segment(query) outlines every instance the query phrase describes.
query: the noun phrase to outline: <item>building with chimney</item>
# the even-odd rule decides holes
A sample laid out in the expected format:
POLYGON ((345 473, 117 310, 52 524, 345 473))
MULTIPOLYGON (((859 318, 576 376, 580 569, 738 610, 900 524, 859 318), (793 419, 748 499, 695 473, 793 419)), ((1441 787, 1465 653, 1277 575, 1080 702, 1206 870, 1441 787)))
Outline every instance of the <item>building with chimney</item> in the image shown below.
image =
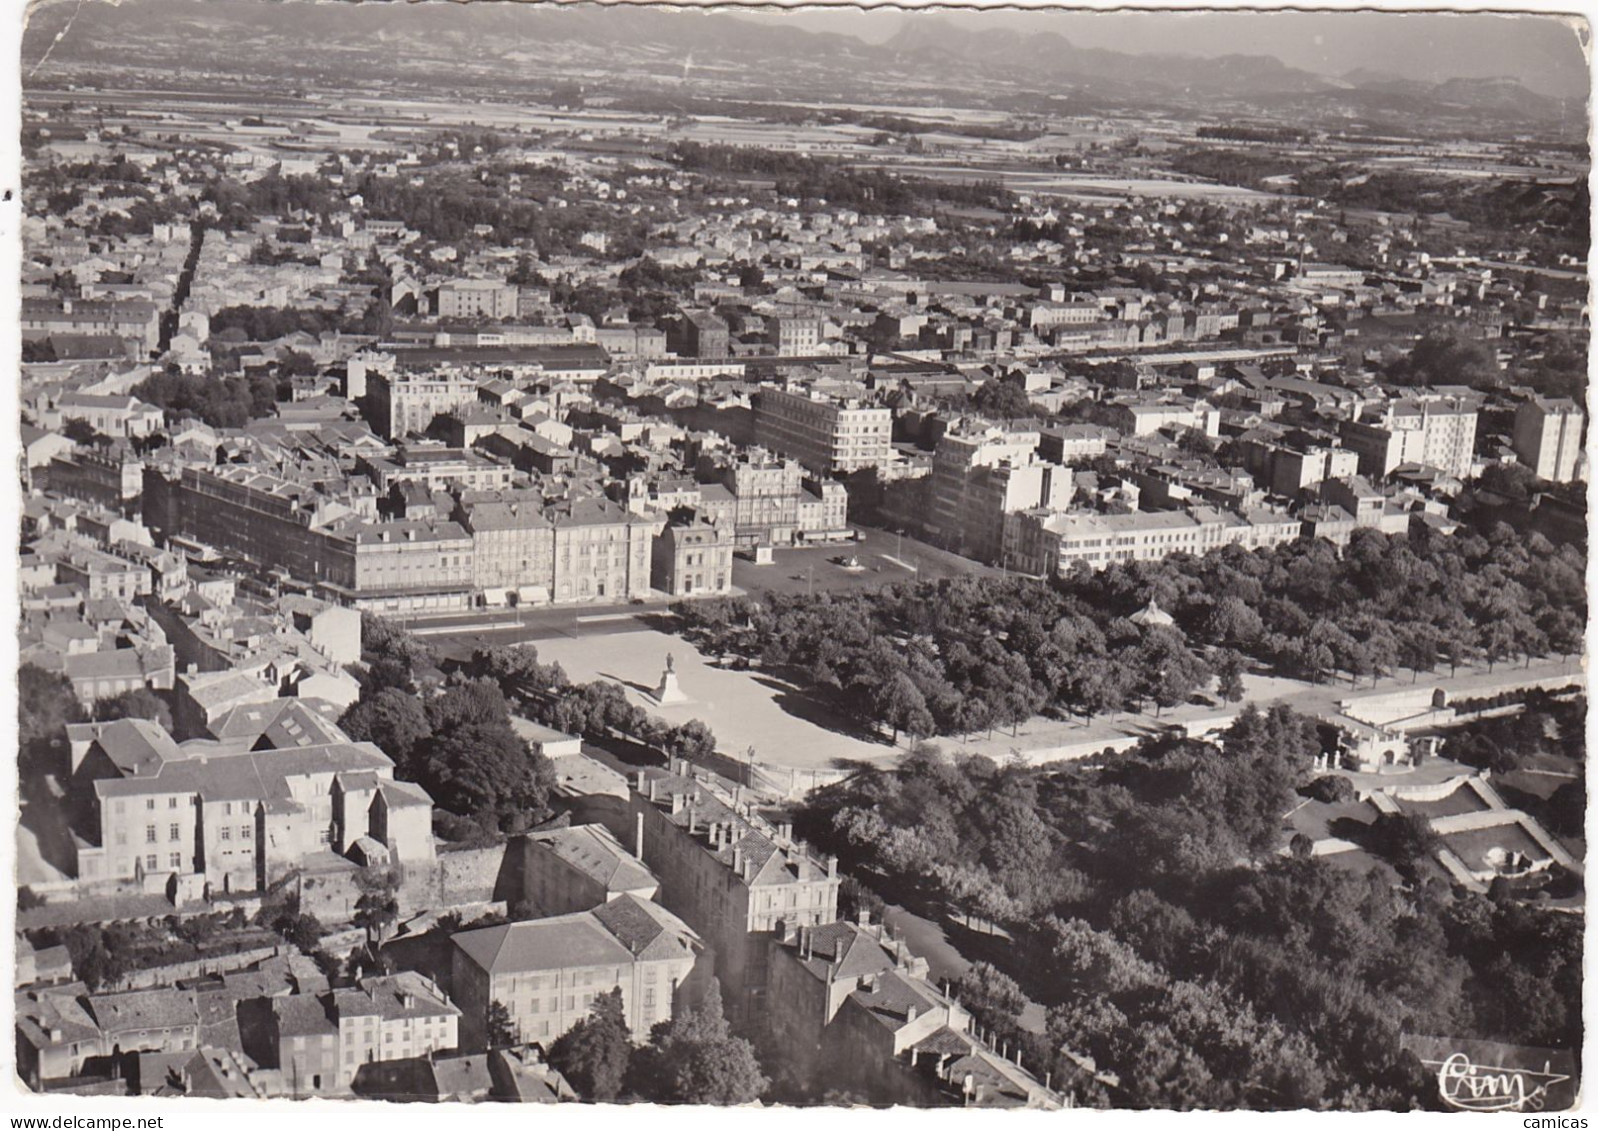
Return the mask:
POLYGON ((221 740, 200 739, 178 744, 159 725, 139 718, 70 726, 69 801, 78 816, 77 873, 81 884, 129 882, 162 890, 192 878, 219 891, 259 891, 313 855, 329 852, 399 863, 433 860, 432 800, 419 785, 394 780, 392 760, 371 743, 348 741, 337 728, 304 712, 288 720, 275 712, 267 728, 221 740))
POLYGON ((793 837, 790 825, 774 827, 757 814, 738 787, 730 787, 714 775, 677 758, 670 769, 642 769, 631 784, 627 819, 631 828, 613 828, 619 837, 634 837, 636 855, 660 878, 660 902, 697 931, 714 954, 714 972, 720 981, 726 1015, 734 1025, 749 1031, 766 1018, 767 953, 773 942, 799 926, 828 923, 836 919, 839 881, 836 858, 819 859, 793 837))
POLYGON ((438 317, 442 319, 486 319, 494 321, 517 317, 519 302, 518 286, 496 279, 457 279, 442 284, 438 287, 435 298, 438 317))
POLYGON ((460 1012, 434 982, 420 974, 408 971, 389 976, 364 979, 354 986, 317 993, 255 998, 238 1004, 237 1017, 243 1051, 262 1067, 281 1071, 283 1094, 289 1098, 348 1096, 357 1073, 365 1065, 427 1055, 459 1047, 460 1012))
POLYGON ((684 314, 681 327, 683 353, 694 358, 718 360, 728 358, 730 351, 730 336, 728 324, 711 311, 689 311, 684 314))
POLYGON ((827 1090, 855 1095, 872 1104, 953 1105, 1060 1109, 1062 1098, 1029 1074, 1019 1062, 985 1045, 974 1033, 970 1015, 929 981, 927 961, 910 952, 907 944, 864 916, 859 923, 839 922, 791 928, 770 948, 767 1011, 776 1045, 783 1050, 784 1066, 796 1079, 825 1083, 827 1090))
POLYGON ((557 916, 590 910, 628 894, 643 900, 654 900, 659 888, 658 879, 601 824, 584 824, 530 833, 512 844, 512 850, 521 852, 519 899, 531 905, 541 916, 557 916))
POLYGON ((701 595, 726 595, 732 591, 733 537, 728 528, 696 519, 684 522, 668 521, 652 542, 652 586, 673 597, 701 595))

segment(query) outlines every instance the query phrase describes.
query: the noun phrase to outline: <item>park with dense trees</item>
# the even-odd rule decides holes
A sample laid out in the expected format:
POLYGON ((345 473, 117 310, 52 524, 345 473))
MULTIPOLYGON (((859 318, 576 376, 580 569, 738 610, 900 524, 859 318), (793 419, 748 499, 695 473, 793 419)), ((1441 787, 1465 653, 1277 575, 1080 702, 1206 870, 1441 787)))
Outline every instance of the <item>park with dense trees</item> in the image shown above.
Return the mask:
POLYGON ((1352 687, 1394 674, 1455 670, 1464 663, 1505 664, 1580 653, 1586 617, 1583 551, 1497 525, 1485 533, 1391 535, 1357 530, 1347 548, 1308 538, 1269 550, 1227 547, 1201 557, 1178 553, 1157 561, 1115 563, 1097 572, 1082 566, 1055 580, 963 578, 812 596, 775 594, 674 605, 684 635, 708 655, 743 657, 822 695, 845 716, 889 739, 958 736, 1018 725, 1035 715, 1091 719, 1099 714, 1172 708, 1211 686, 1230 701, 1240 697, 1244 666, 1312 683, 1346 680, 1352 687), (1140 626, 1128 618, 1153 601, 1174 618, 1174 624, 1140 626))
MULTIPOLYGON (((1148 739, 1126 755, 1048 767, 1000 766, 982 756, 951 758, 923 743, 891 769, 868 769, 813 793, 795 828, 812 843, 840 856, 847 870, 911 906, 991 923, 971 939, 987 958, 954 987, 985 1033, 1017 1049, 1034 1072, 1049 1072, 1084 1104, 1139 1108, 1407 1109, 1435 1103, 1435 1086, 1398 1045, 1402 1032, 1437 1033, 1574 1049, 1580 1047, 1581 919, 1453 891, 1435 880, 1395 889, 1378 874, 1357 875, 1319 860, 1280 855, 1282 815, 1292 807, 1318 747, 1312 721, 1277 707, 1267 714, 1251 708, 1214 743, 1169 736, 1148 739), (1022 1028, 1019 1014, 1028 996, 1047 1007, 1044 1034, 1022 1028)), ((1384 829, 1395 861, 1425 850, 1415 828, 1384 829)))

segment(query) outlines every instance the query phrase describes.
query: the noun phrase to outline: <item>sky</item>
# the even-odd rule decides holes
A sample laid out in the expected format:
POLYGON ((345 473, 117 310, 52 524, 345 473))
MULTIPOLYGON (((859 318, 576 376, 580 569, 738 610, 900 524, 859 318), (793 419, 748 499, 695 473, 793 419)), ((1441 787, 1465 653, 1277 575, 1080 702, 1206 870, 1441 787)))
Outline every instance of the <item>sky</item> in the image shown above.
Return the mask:
MULTIPOLYGON (((1560 97, 1581 97, 1589 91, 1590 73, 1575 23, 1547 14, 1513 15, 1339 11, 1211 11, 1207 12, 1077 11, 939 11, 937 17, 967 28, 997 27, 1056 32, 1078 46, 1136 53, 1171 53, 1209 57, 1231 54, 1272 54, 1290 66, 1334 77, 1359 68, 1421 79, 1512 77, 1538 93, 1560 97)), ((892 37, 907 19, 924 19, 918 12, 814 9, 775 15, 746 13, 747 18, 783 21, 808 30, 839 32, 877 43, 892 37)))

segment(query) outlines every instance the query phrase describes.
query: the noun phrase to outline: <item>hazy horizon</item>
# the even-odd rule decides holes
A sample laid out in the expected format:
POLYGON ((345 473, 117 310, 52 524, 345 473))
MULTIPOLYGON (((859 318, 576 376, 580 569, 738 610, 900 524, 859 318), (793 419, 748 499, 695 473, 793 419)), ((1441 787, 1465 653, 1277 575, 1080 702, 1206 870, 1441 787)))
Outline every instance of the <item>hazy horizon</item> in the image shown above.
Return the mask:
MULTIPOLYGON (((1003 28, 1059 33, 1077 46, 1138 54, 1179 54, 1206 58, 1232 54, 1273 56, 1290 66, 1332 78, 1360 69, 1431 81, 1453 78, 1513 78, 1537 93, 1558 97, 1586 97, 1592 77, 1577 28, 1581 18, 1539 13, 1519 14, 1339 11, 1163 11, 1027 10, 977 11, 965 6, 922 9, 932 17, 972 29, 1003 28)), ((769 9, 735 13, 744 20, 786 23, 804 30, 852 35, 871 44, 887 41, 920 12, 908 11, 814 9, 786 12, 769 9)))

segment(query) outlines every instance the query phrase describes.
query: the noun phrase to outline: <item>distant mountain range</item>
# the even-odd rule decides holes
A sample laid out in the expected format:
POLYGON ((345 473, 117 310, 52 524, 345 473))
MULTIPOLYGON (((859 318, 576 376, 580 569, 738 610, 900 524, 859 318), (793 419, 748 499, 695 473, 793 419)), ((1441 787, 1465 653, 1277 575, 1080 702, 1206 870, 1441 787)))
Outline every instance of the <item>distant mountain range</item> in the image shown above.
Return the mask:
POLYGON ((94 0, 80 6, 55 4, 32 10, 23 42, 24 74, 70 19, 72 27, 52 52, 57 63, 105 61, 249 73, 309 65, 337 68, 339 55, 412 73, 421 65, 442 63, 526 78, 529 53, 553 70, 569 63, 614 72, 620 80, 714 66, 717 83, 746 86, 749 96, 801 79, 814 91, 836 82, 840 93, 874 82, 923 83, 944 90, 951 105, 996 89, 1075 97, 1100 105, 1151 108, 1167 103, 1216 107, 1227 105, 1265 116, 1284 109, 1315 119, 1360 117, 1476 118, 1533 125, 1584 120, 1583 106, 1533 93, 1515 79, 1454 79, 1433 83, 1367 71, 1327 77, 1287 66, 1271 55, 1232 54, 1216 58, 1079 48, 1059 34, 958 27, 934 15, 908 17, 899 33, 881 44, 713 13, 645 8, 563 7, 502 2, 446 3, 287 3, 264 0, 94 0))

